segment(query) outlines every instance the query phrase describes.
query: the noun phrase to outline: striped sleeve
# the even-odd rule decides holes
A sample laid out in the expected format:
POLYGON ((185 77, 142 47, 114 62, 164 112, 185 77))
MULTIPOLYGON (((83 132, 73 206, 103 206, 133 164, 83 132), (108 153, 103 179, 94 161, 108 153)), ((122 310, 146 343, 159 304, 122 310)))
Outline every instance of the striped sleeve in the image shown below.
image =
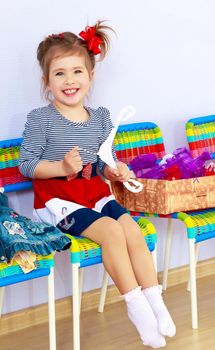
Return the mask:
MULTIPOLYGON (((110 113, 108 109, 104 107, 100 107, 99 110, 100 108, 102 119, 102 125, 103 131, 102 140, 101 144, 106 140, 111 131, 113 127, 113 125, 110 117, 110 113)), ((104 169, 106 165, 100 158, 99 156, 98 158, 98 167, 101 173, 104 174, 104 169)), ((117 160, 117 157, 116 157, 114 145, 112 147, 112 154, 114 159, 117 160)))
POLYGON ((42 114, 40 113, 39 109, 33 111, 28 114, 27 120, 23 134, 23 141, 20 150, 19 170, 25 177, 33 178, 34 171, 41 159, 42 154, 46 146, 47 141, 46 138, 46 122, 45 118, 42 118, 42 114))

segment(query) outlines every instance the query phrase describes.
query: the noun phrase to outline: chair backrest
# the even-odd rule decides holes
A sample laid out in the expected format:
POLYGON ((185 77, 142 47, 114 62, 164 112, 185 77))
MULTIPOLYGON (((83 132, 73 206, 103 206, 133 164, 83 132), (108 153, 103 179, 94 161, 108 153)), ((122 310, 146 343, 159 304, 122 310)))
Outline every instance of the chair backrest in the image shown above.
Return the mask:
POLYGON ((215 115, 209 115, 211 116, 207 116, 190 119, 186 124, 186 133, 189 146, 192 157, 195 158, 202 154, 204 151, 208 151, 211 155, 212 158, 215 158, 215 115))
MULTIPOLYGON (((20 149, 22 138, 15 139, 11 139, 0 141, 0 188, 4 188, 4 192, 12 192, 32 188, 32 181, 29 179, 24 177, 19 171, 18 165, 20 153, 20 149)), ((53 267, 54 265, 53 255, 51 254, 47 256, 38 255, 35 263, 36 269, 27 274, 24 274, 20 266, 14 261, 10 266, 6 263, 4 261, 0 261, 0 287, 16 283, 43 276, 49 275, 50 271, 50 267, 53 267)), ((1 313, 1 305, 0 307, 0 315, 1 313)))
POLYGON ((19 156, 20 146, 23 138, 18 138, 16 139, 12 139, 0 141, 0 187, 3 187, 5 192, 11 192, 26 189, 32 188, 32 183, 30 179, 26 178, 20 173, 18 168, 19 156))
POLYGON ((156 155, 157 159, 160 160, 165 154, 165 149, 163 141, 162 133, 160 129, 156 124, 149 122, 141 122, 139 123, 134 123, 130 124, 120 125, 118 129, 114 140, 116 151, 117 158, 127 164, 135 157, 142 154, 147 154, 151 153, 156 155))

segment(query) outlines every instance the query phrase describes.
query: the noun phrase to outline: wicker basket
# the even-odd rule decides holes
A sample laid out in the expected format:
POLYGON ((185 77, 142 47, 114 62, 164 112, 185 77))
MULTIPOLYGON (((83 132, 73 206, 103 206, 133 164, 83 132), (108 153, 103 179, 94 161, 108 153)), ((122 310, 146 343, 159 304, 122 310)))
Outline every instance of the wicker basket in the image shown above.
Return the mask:
POLYGON ((215 207, 215 176, 205 176, 205 177, 175 180, 171 181, 158 179, 138 179, 144 186, 142 191, 138 193, 133 193, 129 191, 119 182, 114 182, 111 184, 113 193, 119 203, 130 211, 134 211, 151 213, 168 214, 176 212, 203 209, 213 207, 215 207))

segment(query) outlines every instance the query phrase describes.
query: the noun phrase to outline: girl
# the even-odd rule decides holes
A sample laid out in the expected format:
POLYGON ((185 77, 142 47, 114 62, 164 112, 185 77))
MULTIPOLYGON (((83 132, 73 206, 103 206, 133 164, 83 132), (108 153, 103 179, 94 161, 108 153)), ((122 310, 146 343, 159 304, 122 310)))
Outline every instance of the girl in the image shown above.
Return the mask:
POLYGON ((144 240, 138 225, 116 201, 108 186, 97 174, 97 167, 105 178, 111 181, 119 181, 123 182, 129 180, 129 168, 119 161, 117 171, 103 163, 96 155, 100 146, 107 137, 112 127, 109 110, 102 107, 95 109, 85 106, 84 101, 92 84, 95 64, 95 55, 100 54, 100 59, 104 58, 109 47, 109 39, 106 33, 110 28, 98 21, 94 27, 88 27, 77 36, 70 32, 49 35, 40 43, 37 52, 37 57, 42 70, 42 78, 45 91, 47 95, 51 94, 51 103, 44 107, 35 109, 29 113, 24 133, 24 138, 21 150, 20 169, 23 175, 33 178, 35 197, 34 205, 35 213, 40 220, 56 225, 62 230, 78 236, 82 235, 96 242, 102 246, 103 258, 104 265, 122 295, 127 305, 128 315, 138 331, 143 343, 154 348, 159 348, 166 345, 164 336, 175 336, 175 326, 161 296, 161 288, 158 284, 150 253, 144 240))

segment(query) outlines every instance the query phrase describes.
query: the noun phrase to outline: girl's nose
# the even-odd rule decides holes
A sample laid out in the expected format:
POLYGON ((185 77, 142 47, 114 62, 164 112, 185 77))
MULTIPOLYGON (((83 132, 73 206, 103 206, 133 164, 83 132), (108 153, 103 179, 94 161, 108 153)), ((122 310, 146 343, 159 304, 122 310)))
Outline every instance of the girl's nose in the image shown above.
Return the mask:
POLYGON ((66 80, 65 83, 67 85, 72 85, 73 82, 70 80, 66 80))
POLYGON ((70 85, 74 83, 72 76, 67 76, 65 80, 65 84, 68 85, 70 85))

